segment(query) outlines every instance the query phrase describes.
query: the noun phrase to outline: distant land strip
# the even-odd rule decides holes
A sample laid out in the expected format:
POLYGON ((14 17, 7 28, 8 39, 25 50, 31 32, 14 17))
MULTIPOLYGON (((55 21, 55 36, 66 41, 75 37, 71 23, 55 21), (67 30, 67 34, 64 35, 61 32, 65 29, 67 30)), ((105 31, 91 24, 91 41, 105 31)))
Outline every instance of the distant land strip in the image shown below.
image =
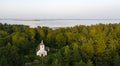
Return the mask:
POLYGON ((8 20, 21 21, 49 21, 62 20, 120 20, 120 19, 19 19, 11 18, 13 19, 9 18, 4 18, 6 19, 0 18, 0 20, 8 20))

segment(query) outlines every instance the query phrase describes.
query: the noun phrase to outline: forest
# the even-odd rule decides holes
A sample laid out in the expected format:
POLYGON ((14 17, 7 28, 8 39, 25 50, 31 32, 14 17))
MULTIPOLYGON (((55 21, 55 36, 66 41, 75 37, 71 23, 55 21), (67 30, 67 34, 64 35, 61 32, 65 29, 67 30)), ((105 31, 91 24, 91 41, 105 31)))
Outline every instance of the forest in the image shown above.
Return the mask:
POLYGON ((30 27, 25 25, 14 25, 4 24, 0 23, 0 66, 30 66, 34 65, 43 66, 120 66, 120 23, 118 24, 99 24, 87 26, 83 25, 77 25, 73 27, 66 27, 54 29, 47 27, 40 27, 40 26, 33 28, 30 27), (50 48, 50 51, 49 51, 47 56, 43 57, 36 56, 36 49, 41 40, 44 40, 44 44, 50 48))

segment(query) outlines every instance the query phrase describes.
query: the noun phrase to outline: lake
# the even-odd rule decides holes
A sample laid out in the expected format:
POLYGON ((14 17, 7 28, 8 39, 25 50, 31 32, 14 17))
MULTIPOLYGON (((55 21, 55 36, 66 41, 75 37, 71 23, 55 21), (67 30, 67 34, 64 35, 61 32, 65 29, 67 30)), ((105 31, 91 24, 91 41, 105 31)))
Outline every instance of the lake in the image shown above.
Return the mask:
POLYGON ((56 19, 55 21, 55 19, 51 20, 39 20, 41 21, 37 20, 39 21, 31 20, 32 21, 28 20, 30 21, 16 20, 2 20, 4 19, 0 20, 0 23, 5 24, 3 23, 12 24, 25 25, 27 25, 31 27, 43 26, 52 27, 69 27, 77 25, 92 25, 101 23, 105 24, 112 23, 120 23, 120 20, 118 19, 70 19, 64 20, 65 19, 61 20, 57 19, 59 20, 56 19))

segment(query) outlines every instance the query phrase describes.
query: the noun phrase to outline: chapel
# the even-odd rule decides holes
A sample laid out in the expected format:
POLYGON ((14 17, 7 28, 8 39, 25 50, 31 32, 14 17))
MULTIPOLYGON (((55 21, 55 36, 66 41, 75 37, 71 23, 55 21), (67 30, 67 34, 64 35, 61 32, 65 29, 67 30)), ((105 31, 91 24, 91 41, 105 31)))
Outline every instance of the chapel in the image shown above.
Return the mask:
POLYGON ((43 57, 47 55, 47 51, 45 46, 43 42, 43 39, 40 44, 38 46, 36 54, 38 56, 43 57))

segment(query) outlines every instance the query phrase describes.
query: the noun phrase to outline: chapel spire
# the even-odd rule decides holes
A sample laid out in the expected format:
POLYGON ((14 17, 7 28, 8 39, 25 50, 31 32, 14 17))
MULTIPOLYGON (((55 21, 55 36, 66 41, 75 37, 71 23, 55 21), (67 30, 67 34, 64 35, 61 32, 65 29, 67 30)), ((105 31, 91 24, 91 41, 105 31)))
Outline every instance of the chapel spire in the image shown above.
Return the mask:
POLYGON ((44 45, 43 39, 40 44, 43 45, 44 45))

